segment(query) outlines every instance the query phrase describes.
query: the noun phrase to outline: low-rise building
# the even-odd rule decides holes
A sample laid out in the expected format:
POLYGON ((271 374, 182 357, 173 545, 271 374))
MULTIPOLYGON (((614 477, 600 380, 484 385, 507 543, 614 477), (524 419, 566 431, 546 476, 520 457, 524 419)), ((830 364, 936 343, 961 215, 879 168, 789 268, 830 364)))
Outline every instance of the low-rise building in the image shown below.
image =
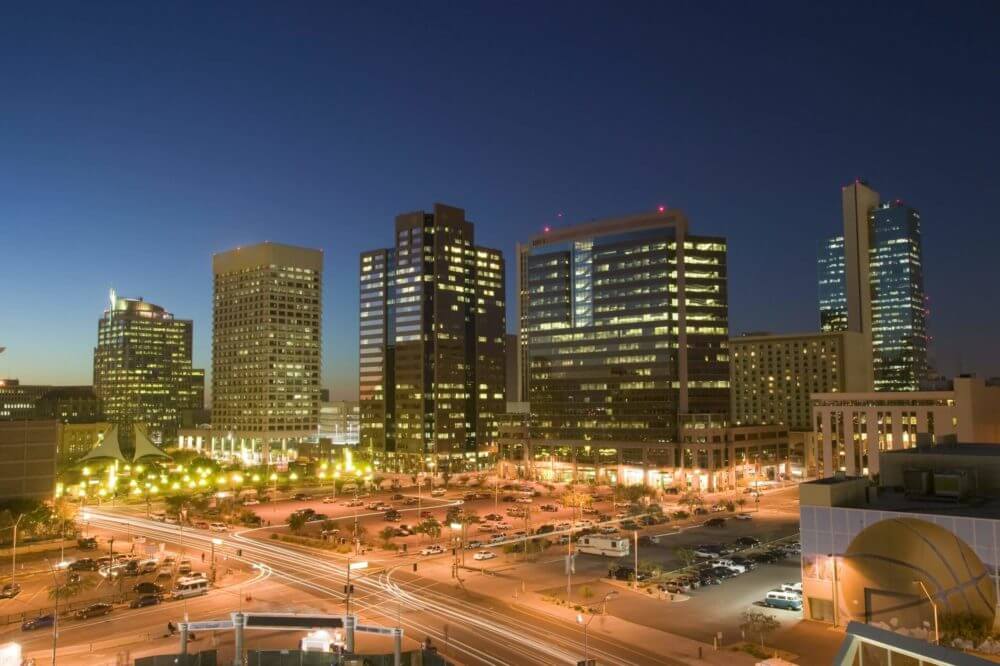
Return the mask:
POLYGON ((644 484, 654 487, 704 491, 731 489, 757 482, 795 477, 788 443, 788 429, 778 425, 734 426, 718 415, 682 415, 680 423, 680 441, 665 443, 617 441, 559 441, 531 438, 532 416, 526 403, 521 403, 522 409, 504 414, 498 424, 501 474, 507 478, 529 478, 550 481, 594 481, 599 483, 644 484))
POLYGON ((807 460, 814 460, 818 475, 828 477, 841 470, 849 476, 862 476, 879 474, 879 452, 908 448, 923 442, 929 443, 963 441, 1000 444, 1000 388, 975 377, 959 377, 954 380, 952 390, 939 391, 867 392, 857 393, 853 392, 817 393, 812 396, 812 416, 815 436, 809 443, 815 448, 806 455, 807 460))
POLYGON ((60 466, 70 465, 82 458, 99 444, 103 436, 113 425, 108 422, 100 421, 91 423, 60 423, 58 431, 58 461, 60 466))
POLYGON ((867 477, 836 476, 800 484, 800 505, 804 618, 844 625, 853 620, 887 628, 930 628, 935 604, 940 614, 969 613, 994 621, 1000 584, 1000 447, 984 444, 938 444, 887 452, 882 457, 880 486, 867 477))
POLYGON ((50 500, 55 492, 59 422, 54 420, 28 420, 0 422, 0 500, 28 499, 39 500, 50 500))

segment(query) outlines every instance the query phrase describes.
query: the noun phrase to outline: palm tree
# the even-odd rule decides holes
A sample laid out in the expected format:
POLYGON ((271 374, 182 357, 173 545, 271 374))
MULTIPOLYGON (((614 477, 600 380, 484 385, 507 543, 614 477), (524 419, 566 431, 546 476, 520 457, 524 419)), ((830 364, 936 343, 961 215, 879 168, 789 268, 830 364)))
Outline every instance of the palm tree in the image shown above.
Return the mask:
POLYGON ((704 499, 698 492, 687 492, 680 498, 679 503, 688 507, 689 511, 693 512, 695 508, 704 504, 704 499))
POLYGON ((307 520, 306 515, 302 513, 296 512, 289 515, 288 523, 290 530, 294 533, 298 533, 305 527, 307 520))

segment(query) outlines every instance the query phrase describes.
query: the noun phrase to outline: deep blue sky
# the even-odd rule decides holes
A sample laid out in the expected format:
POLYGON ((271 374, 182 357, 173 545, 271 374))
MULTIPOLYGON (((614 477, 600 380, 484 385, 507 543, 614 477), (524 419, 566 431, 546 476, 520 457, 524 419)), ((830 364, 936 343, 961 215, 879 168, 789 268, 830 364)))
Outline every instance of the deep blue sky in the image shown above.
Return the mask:
POLYGON ((35 382, 90 382, 91 350, 108 289, 154 301, 195 322, 195 363, 210 369, 212 252, 267 239, 325 249, 324 383, 344 398, 356 394, 357 253, 390 244, 393 215, 442 201, 467 208, 481 242, 513 254, 514 244, 547 224, 642 211, 663 203, 686 210, 695 231, 729 237, 731 331, 816 329, 815 253, 820 238, 840 232, 839 187, 860 174, 887 198, 901 198, 921 209, 934 356, 942 370, 1000 374, 997 249, 1000 245, 1000 48, 995 37, 1000 3, 954 3, 695 3, 230 3, 25 3, 5 6, 0 24, 0 346, 0 374, 35 382))

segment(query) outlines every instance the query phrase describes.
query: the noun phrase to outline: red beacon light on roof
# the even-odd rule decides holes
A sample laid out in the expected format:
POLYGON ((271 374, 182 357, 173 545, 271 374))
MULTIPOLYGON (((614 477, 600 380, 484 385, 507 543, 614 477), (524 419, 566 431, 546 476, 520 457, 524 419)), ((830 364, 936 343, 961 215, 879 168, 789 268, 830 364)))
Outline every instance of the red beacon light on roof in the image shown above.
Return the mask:
POLYGON ((545 226, 543 229, 544 234, 545 233, 549 233, 551 229, 550 228, 549 226, 545 226))
POLYGON ((657 210, 658 210, 659 213, 664 213, 666 209, 666 206, 664 205, 659 205, 657 210))

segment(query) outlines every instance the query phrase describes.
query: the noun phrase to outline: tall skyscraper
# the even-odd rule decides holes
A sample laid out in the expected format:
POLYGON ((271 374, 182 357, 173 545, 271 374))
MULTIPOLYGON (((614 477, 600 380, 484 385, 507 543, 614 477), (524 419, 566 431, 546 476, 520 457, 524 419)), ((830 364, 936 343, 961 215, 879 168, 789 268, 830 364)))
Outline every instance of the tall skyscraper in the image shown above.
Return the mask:
POLYGON ((818 259, 819 303, 821 330, 825 332, 848 331, 847 298, 845 280, 846 274, 843 236, 838 236, 822 242, 818 259))
POLYGON ((927 341, 925 297, 923 284, 920 216, 916 210, 899 202, 881 204, 878 194, 860 179, 842 189, 844 234, 825 241, 821 247, 818 262, 820 320, 823 331, 852 331, 862 333, 872 346, 875 390, 895 391, 917 390, 927 375, 927 341))
POLYGON ((288 459, 299 439, 317 434, 320 396, 323 254, 318 250, 266 242, 221 253, 213 256, 214 288, 212 404, 213 454, 259 461, 288 459))
POLYGON ((532 407, 531 437, 558 441, 560 446, 582 447, 576 459, 594 454, 602 442, 678 442, 679 414, 690 413, 728 415, 729 403, 728 311, 725 238, 688 235, 688 221, 680 211, 667 210, 659 213, 604 220, 546 232, 519 246, 520 339, 522 343, 522 391, 532 407))
POLYGON ((879 205, 870 214, 870 252, 873 358, 876 390, 918 390, 928 374, 927 353, 926 305, 923 281, 920 215, 915 209, 899 201, 879 205))
POLYGON ((176 439, 182 411, 202 407, 204 402, 204 370, 192 368, 192 321, 177 319, 163 308, 140 299, 122 298, 112 292, 110 305, 98 323, 98 341, 94 351, 94 390, 102 403, 106 420, 117 425, 121 445, 128 450, 133 444, 133 424, 143 427, 154 442, 171 445, 176 439))
POLYGON ((361 447, 372 452, 383 470, 478 469, 495 450, 496 416, 505 409, 505 337, 504 266, 501 251, 475 245, 473 224, 465 218, 464 210, 436 203, 432 213, 420 211, 397 216, 395 223, 395 247, 362 253, 360 263, 360 371, 361 447))

